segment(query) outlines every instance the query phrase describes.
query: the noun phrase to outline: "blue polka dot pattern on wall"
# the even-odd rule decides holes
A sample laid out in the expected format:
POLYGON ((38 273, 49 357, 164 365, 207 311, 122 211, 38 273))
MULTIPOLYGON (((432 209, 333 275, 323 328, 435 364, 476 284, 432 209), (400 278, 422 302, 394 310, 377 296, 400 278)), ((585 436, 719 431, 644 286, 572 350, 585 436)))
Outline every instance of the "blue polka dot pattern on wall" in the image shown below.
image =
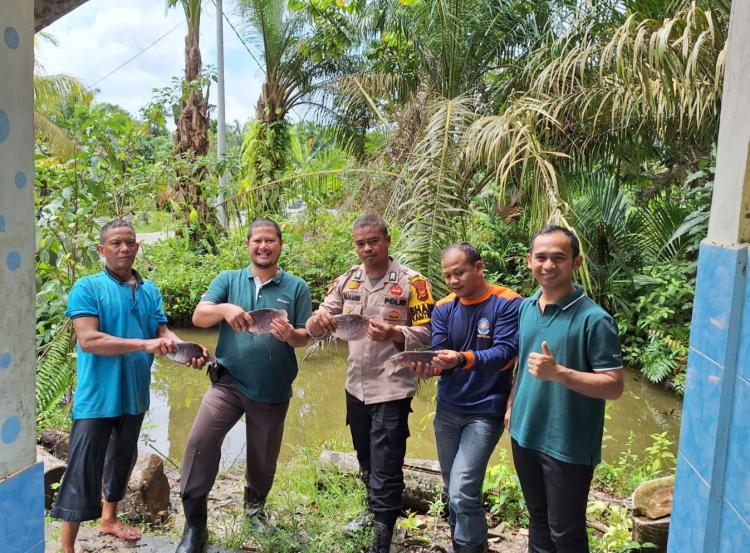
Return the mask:
POLYGON ((0 431, 0 437, 4 443, 8 444, 13 442, 19 436, 21 429, 21 423, 18 417, 12 416, 5 420, 0 431))
POLYGON ((6 352, 1 355, 0 356, 0 369, 6 369, 10 367, 12 360, 12 355, 10 352, 6 352))
POLYGON ((26 187, 27 183, 27 178, 26 173, 20 171, 16 173, 15 178, 15 184, 18 189, 22 189, 26 187))
POLYGON ((6 259, 6 263, 9 270, 14 271, 18 269, 21 264, 22 258, 20 253, 16 251, 12 251, 8 253, 6 259))
POLYGON ((0 109, 0 143, 4 142, 8 137, 10 133, 10 123, 8 118, 5 112, 0 109))
POLYGON ((5 228, 5 219, 3 215, 0 215, 0 232, 4 232, 5 228))
POLYGON ((9 26, 5 28, 4 33, 4 39, 5 43, 9 48, 14 49, 18 48, 20 42, 18 33, 15 28, 9 26))

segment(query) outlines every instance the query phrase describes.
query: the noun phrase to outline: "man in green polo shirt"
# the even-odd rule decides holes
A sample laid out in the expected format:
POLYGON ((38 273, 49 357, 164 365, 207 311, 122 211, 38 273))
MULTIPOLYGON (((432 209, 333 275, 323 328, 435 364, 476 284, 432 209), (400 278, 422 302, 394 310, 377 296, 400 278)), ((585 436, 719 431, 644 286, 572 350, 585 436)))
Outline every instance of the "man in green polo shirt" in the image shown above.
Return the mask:
POLYGON ((269 219, 256 219, 250 226, 247 244, 252 263, 247 268, 221 272, 212 282, 193 313, 193 323, 199 327, 220 326, 216 352, 216 363, 211 372, 212 386, 204 396, 188 440, 182 466, 180 488, 186 521, 183 537, 176 553, 199 553, 206 536, 207 496, 213 485, 219 468, 222 441, 231 428, 245 415, 247 452, 245 499, 248 517, 252 519, 258 530, 265 528, 264 502, 273 482, 282 439, 284 422, 298 369, 294 349, 305 344, 308 338, 304 326, 311 313, 311 297, 308 285, 303 280, 279 269, 278 262, 283 243, 279 224, 269 219), (258 335, 247 333, 254 320, 247 312, 263 308, 284 309, 289 321, 273 320, 271 332, 258 335))
POLYGON ((573 273, 582 263, 578 238, 569 229, 548 224, 533 237, 527 263, 541 289, 522 303, 519 313, 519 359, 517 379, 507 407, 505 420, 510 432, 514 462, 529 512, 529 553, 587 553, 586 508, 594 467, 600 461, 605 401, 617 399, 623 392, 622 361, 618 333, 613 319, 600 307, 586 296, 580 286, 573 284, 573 273))

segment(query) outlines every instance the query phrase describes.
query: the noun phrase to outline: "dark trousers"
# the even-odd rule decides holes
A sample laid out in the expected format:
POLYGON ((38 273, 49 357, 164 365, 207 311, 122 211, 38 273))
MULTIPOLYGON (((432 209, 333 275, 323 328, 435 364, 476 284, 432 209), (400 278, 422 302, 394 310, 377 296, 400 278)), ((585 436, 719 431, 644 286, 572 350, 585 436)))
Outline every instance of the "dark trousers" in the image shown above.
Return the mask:
POLYGON ((74 420, 71 431, 68 461, 68 466, 60 489, 50 513, 52 517, 71 522, 79 522, 101 518, 102 512, 102 486, 105 501, 118 502, 124 497, 130 473, 137 459, 137 443, 144 415, 129 415, 125 414, 118 417, 74 420))
POLYGON ((404 489, 403 464, 406 448, 406 441, 409 435, 408 418, 410 411, 411 398, 366 405, 346 391, 347 423, 349 425, 361 472, 369 475, 369 506, 373 513, 375 520, 392 527, 401 511, 401 497, 404 489))
POLYGON ((568 463, 553 458, 541 452, 520 446, 516 441, 512 439, 512 451, 514 463, 530 516, 529 531, 529 553, 589 553, 586 526, 586 511, 590 486, 592 480, 594 466, 568 463))
POLYGON ((206 496, 212 488, 219 469, 222 443, 226 435, 244 414, 246 427, 246 483, 256 498, 265 499, 272 486, 282 441, 285 417, 290 402, 268 403, 255 401, 248 398, 232 385, 228 377, 213 384, 204 396, 189 436, 182 464, 180 490, 183 499, 193 499, 206 496))

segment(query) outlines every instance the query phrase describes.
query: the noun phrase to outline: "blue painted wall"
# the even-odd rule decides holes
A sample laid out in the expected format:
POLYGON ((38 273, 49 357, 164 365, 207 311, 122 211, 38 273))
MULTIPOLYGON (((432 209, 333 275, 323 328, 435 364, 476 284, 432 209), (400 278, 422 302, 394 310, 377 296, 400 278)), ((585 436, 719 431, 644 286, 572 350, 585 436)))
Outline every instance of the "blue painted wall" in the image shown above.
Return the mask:
POLYGON ((701 246, 698 267, 695 302, 692 320, 688 368, 678 460, 678 468, 668 549, 670 553, 733 553, 750 552, 750 447, 750 280, 747 275, 748 247, 725 247, 704 242, 701 246))
POLYGON ((3 553, 40 553, 44 551, 44 498, 43 465, 38 463, 11 477, 0 482, 0 542, 3 553))

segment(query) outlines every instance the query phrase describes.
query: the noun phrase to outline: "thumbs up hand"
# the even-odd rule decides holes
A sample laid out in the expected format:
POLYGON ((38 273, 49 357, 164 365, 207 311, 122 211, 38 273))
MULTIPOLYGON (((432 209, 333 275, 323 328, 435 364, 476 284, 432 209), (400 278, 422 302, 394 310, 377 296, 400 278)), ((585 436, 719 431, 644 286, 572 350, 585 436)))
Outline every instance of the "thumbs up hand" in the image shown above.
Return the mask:
POLYGON ((556 361, 552 352, 549 348, 547 342, 543 341, 541 345, 542 353, 533 352, 529 354, 528 361, 528 370, 531 375, 541 380, 552 381, 557 381, 562 371, 556 361))

